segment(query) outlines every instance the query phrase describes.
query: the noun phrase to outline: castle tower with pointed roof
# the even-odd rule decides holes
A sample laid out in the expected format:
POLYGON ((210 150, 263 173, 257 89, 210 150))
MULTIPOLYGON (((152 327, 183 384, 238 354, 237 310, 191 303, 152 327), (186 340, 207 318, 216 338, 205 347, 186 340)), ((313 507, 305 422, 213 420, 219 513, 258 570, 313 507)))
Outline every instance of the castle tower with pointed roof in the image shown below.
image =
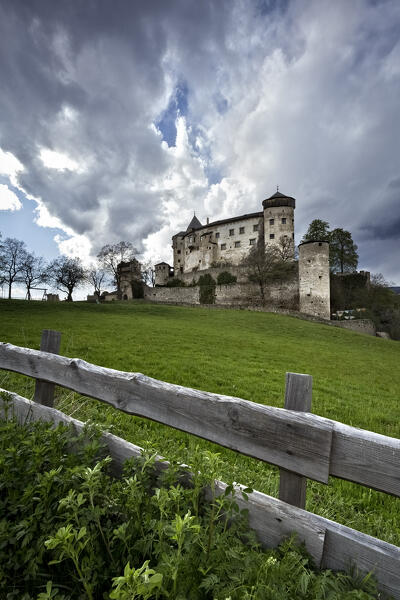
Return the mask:
POLYGON ((272 243, 278 244, 282 247, 290 248, 290 252, 294 254, 294 218, 295 200, 293 197, 287 196, 278 191, 263 201, 264 223, 264 240, 265 246, 272 243))

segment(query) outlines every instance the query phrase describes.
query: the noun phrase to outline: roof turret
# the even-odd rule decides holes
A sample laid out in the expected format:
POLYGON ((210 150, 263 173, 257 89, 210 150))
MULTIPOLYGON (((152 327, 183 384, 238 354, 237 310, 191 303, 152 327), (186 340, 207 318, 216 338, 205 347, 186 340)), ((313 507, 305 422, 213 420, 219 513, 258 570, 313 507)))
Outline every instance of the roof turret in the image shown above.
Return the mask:
POLYGON ((202 227, 202 225, 196 216, 197 215, 194 215, 189 225, 188 226, 186 231, 189 232, 189 231, 198 229, 202 227))
POLYGON ((285 206, 289 206, 295 209, 295 198, 286 195, 281 193, 282 192, 277 191, 270 197, 264 200, 262 204, 264 209, 267 208, 285 206))

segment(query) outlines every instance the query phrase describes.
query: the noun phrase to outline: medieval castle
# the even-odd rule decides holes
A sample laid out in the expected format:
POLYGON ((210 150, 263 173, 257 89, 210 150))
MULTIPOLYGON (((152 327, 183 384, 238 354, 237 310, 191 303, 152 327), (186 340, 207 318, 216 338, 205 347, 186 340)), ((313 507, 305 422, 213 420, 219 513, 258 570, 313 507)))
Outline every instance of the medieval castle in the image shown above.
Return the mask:
MULTIPOLYGON (((148 290, 145 296, 154 301, 180 302, 198 303, 196 288, 166 286, 173 279, 178 279, 189 285, 200 274, 207 273, 215 276, 222 271, 229 271, 237 275, 237 284, 217 286, 215 297, 216 304, 244 305, 256 302, 257 290, 255 286, 247 281, 241 262, 248 254, 254 245, 261 243, 265 246, 272 244, 279 244, 287 248, 294 259, 294 221, 295 199, 278 191, 262 202, 263 211, 212 222, 203 225, 195 215, 185 231, 181 231, 172 237, 173 258, 173 267, 163 261, 155 266, 155 287, 148 290)), ((326 319, 330 317, 329 245, 326 241, 304 242, 299 245, 299 279, 270 287, 269 294, 271 305, 276 307, 297 303, 297 309, 304 313, 326 319)))

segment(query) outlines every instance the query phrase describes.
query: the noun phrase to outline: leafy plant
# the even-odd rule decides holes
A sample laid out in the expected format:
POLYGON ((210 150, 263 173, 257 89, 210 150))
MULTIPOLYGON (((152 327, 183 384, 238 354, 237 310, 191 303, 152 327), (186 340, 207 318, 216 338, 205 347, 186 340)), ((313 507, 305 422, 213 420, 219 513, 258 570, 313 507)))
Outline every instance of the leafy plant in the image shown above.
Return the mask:
MULTIPOLYGON (((70 428, 37 422, 20 425, 11 420, 0 423, 0 597, 9 600, 72 600, 76 598, 121 600, 178 599, 254 600, 294 598, 369 599, 377 596, 372 578, 360 580, 347 575, 315 571, 306 552, 292 538, 274 551, 263 551, 248 526, 246 510, 239 511, 234 485, 228 485, 223 495, 216 495, 215 482, 223 465, 220 455, 194 447, 191 453, 191 476, 175 461, 161 469, 156 465, 156 453, 150 448, 138 458, 127 461, 121 479, 113 479, 108 472, 110 461, 99 441, 99 430, 90 425, 80 437, 70 428)), ((252 490, 248 488, 241 492, 245 498, 252 490)))
POLYGON ((219 285, 236 283, 237 281, 237 276, 233 275, 229 272, 228 271, 224 271, 220 273, 219 272, 217 279, 217 284, 219 285))

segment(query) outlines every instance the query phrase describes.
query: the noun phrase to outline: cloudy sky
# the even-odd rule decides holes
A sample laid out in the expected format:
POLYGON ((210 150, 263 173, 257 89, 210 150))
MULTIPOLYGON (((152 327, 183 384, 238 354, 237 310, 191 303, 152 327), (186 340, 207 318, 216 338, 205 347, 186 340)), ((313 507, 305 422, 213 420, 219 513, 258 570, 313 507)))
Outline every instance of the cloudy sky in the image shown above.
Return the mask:
POLYGON ((194 212, 203 222, 260 210, 262 200, 279 190, 296 198, 296 239, 297 243, 313 218, 327 219, 331 226, 349 229, 359 246, 360 267, 383 275, 400 286, 400 0, 146 0, 0 0, 0 232, 24 240, 30 249, 51 259, 60 253, 88 258, 106 243, 130 240, 144 259, 172 261, 171 235, 186 227, 194 212))

